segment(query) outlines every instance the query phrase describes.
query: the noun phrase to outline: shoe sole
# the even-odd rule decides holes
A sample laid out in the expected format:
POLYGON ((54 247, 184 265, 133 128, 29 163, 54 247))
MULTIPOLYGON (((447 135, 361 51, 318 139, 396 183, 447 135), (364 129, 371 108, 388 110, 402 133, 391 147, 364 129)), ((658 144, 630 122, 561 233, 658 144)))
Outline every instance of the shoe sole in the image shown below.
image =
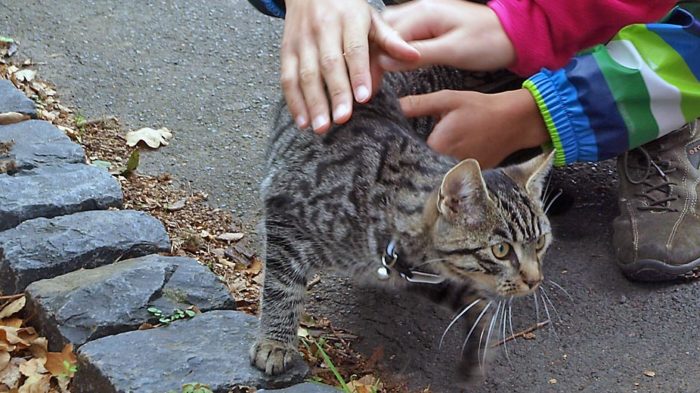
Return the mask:
POLYGON ((649 282, 672 281, 676 280, 700 278, 700 257, 692 262, 682 265, 671 265, 658 260, 649 259, 645 259, 629 264, 623 264, 619 265, 623 273, 631 280, 649 282))

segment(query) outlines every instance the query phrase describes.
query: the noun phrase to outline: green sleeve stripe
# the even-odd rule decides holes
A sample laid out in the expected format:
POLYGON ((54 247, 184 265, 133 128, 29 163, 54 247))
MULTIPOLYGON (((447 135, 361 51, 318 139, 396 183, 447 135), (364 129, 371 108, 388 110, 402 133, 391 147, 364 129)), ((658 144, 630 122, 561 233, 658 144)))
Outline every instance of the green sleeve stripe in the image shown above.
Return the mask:
POLYGON ((542 96, 534 83, 527 79, 523 84, 523 87, 527 89, 532 94, 543 117, 546 127, 551 139, 555 151, 554 166, 562 166, 566 165, 566 158, 561 140, 560 139, 556 126, 542 96))
POLYGON ((642 56, 650 66, 663 80, 679 89, 681 94, 681 111, 687 122, 695 119, 698 107, 700 107, 700 83, 681 56, 657 34, 648 30, 645 25, 631 25, 622 30, 616 37, 632 42, 642 56))
POLYGON ((615 101, 619 112, 627 128, 629 148, 632 149, 657 138, 659 134, 659 127, 651 111, 650 96, 640 70, 626 67, 615 61, 610 55, 608 51, 600 50, 592 53, 615 101))

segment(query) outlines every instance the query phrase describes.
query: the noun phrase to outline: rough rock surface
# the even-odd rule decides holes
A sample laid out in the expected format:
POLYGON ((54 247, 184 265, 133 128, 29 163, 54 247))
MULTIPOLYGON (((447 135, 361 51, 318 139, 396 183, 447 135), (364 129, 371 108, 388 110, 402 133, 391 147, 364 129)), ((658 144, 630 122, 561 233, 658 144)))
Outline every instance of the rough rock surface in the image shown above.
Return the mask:
POLYGON ((180 391, 182 384, 197 382, 207 384, 217 393, 226 393, 236 386, 285 386, 302 381, 308 371, 308 366, 301 360, 286 374, 271 380, 249 364, 248 352, 256 333, 257 321, 255 317, 237 311, 212 311, 188 320, 178 321, 167 327, 129 332, 94 340, 82 346, 78 351, 79 367, 70 389, 76 393, 115 393, 119 392, 162 393, 171 390, 180 391))
POLYGON ((268 390, 266 389, 258 390, 258 393, 338 393, 341 391, 331 386, 321 384, 313 383, 305 383, 297 385, 282 389, 268 390))
POLYGON ((27 170, 35 168, 41 165, 67 163, 84 163, 84 153, 82 147, 72 141, 59 129, 47 122, 36 120, 31 120, 0 127, 0 142, 12 142, 8 157, 13 160, 17 170, 27 170))
POLYGON ((170 241, 162 223, 157 219, 142 212, 125 210, 121 211, 89 211, 50 219, 40 218, 24 222, 15 228, 0 233, 0 291, 6 294, 21 291, 34 281, 55 277, 82 268, 93 268, 109 264, 121 259, 126 259, 170 250, 170 241))
POLYGON ((145 322, 157 323, 156 319, 146 310, 150 306, 158 307, 165 315, 171 315, 174 310, 195 306, 203 312, 225 309, 235 310, 235 303, 224 284, 209 269, 190 258, 150 255, 145 257, 131 259, 94 269, 83 269, 50 279, 35 282, 27 287, 28 301, 27 306, 31 315, 36 315, 36 325, 48 339, 52 349, 57 351, 70 342, 76 347, 95 339, 136 329, 145 322))
POLYGON ((5 174, 0 174, 0 231, 13 227, 24 221, 39 217, 53 217, 88 210, 106 209, 110 207, 121 207, 123 196, 120 186, 117 180, 107 172, 99 168, 83 164, 60 164, 62 165, 40 167, 34 170, 20 172, 13 176, 5 174))
POLYGON ((7 80, 0 80, 0 113, 11 112, 17 112, 27 114, 35 118, 37 114, 34 102, 25 96, 22 92, 15 88, 11 82, 7 80))

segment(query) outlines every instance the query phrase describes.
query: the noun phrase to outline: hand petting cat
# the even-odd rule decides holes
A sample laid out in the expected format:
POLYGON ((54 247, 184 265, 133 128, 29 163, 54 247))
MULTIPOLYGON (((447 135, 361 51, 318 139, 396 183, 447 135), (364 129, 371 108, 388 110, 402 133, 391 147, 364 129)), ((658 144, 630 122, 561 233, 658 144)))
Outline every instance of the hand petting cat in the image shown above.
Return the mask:
POLYGON ((401 98, 401 107, 405 115, 410 117, 430 116, 438 120, 429 136, 427 142, 432 149, 460 160, 468 158, 475 158, 484 169, 494 167, 515 151, 539 146, 549 141, 549 135, 539 110, 530 93, 524 89, 493 94, 488 94, 472 91, 443 90, 432 93, 401 98))
POLYGON ((331 124, 328 105, 330 100, 332 107, 332 121, 338 124, 344 123, 350 118, 354 99, 361 103, 367 102, 381 79, 381 72, 375 67, 374 78, 370 69, 370 46, 376 47, 377 53, 384 53, 400 61, 413 62, 419 59, 419 53, 390 28, 365 0, 286 0, 285 26, 281 47, 281 82, 286 102, 298 127, 303 128, 310 126, 318 133, 326 132, 331 124))

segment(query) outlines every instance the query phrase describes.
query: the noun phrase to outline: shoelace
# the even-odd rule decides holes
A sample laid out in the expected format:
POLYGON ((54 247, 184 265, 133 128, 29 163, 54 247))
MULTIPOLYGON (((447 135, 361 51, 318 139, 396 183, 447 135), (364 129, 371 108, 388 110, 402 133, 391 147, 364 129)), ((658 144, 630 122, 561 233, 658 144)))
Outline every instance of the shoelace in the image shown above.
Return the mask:
POLYGON ((673 172, 677 169, 670 161, 661 159, 657 157, 653 158, 646 149, 639 147, 633 151, 642 153, 646 162, 646 166, 631 166, 628 157, 629 152, 624 154, 623 159, 625 177, 631 184, 642 185, 646 187, 640 192, 633 194, 636 196, 648 200, 648 205, 638 206, 637 209, 643 211, 661 211, 672 212, 679 211, 670 205, 671 202, 678 200, 678 196, 672 194, 672 186, 677 184, 670 181, 667 174, 673 172), (640 180, 634 179, 630 176, 630 169, 639 169, 644 170, 644 175, 640 180), (657 176, 661 181, 657 184, 651 183, 657 176), (653 192, 656 191, 661 193, 665 196, 657 197, 653 192))

